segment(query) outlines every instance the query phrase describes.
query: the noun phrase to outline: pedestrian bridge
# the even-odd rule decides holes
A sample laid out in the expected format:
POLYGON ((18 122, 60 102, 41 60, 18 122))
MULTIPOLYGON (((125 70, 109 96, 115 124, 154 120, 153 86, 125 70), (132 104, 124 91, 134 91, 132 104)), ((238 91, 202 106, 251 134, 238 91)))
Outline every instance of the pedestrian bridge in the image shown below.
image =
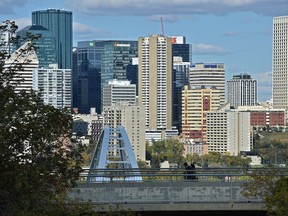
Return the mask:
MULTIPOLYGON (((265 207, 262 199, 258 197, 248 197, 243 195, 244 190, 243 183, 250 181, 250 178, 243 169, 198 169, 196 174, 197 180, 186 180, 182 169, 141 170, 134 173, 129 169, 129 176, 125 175, 127 170, 118 170, 102 170, 102 174, 99 176, 99 170, 95 171, 94 181, 88 181, 84 172, 82 178, 77 187, 72 190, 70 194, 71 198, 80 199, 86 201, 91 201, 97 211, 104 212, 117 207, 125 210, 130 209, 136 212, 201 212, 220 211, 231 212, 229 211, 237 212, 242 211, 256 213, 260 215, 265 212, 265 207), (138 177, 141 173, 141 178, 138 177)), ((88 174, 91 178, 91 169, 88 174)))

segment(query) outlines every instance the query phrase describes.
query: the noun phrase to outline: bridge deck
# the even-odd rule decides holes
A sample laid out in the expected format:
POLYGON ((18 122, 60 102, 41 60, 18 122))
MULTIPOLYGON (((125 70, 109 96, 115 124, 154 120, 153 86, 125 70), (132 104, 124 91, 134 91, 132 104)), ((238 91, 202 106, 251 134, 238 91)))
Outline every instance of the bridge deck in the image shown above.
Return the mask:
POLYGON ((71 191, 70 196, 76 199, 90 200, 98 211, 107 211, 112 207, 120 207, 123 209, 130 209, 137 212, 142 211, 205 211, 265 211, 265 207, 262 199, 253 197, 247 197, 243 195, 243 184, 249 180, 249 177, 240 170, 234 172, 210 173, 199 170, 197 172, 198 181, 184 180, 184 175, 180 171, 174 172, 165 172, 150 174, 141 172, 141 181, 138 177, 133 181, 130 175, 124 177, 129 177, 127 181, 121 180, 119 170, 117 170, 117 175, 109 173, 104 176, 95 175, 94 177, 103 177, 104 181, 86 182, 79 183, 78 186, 71 191))

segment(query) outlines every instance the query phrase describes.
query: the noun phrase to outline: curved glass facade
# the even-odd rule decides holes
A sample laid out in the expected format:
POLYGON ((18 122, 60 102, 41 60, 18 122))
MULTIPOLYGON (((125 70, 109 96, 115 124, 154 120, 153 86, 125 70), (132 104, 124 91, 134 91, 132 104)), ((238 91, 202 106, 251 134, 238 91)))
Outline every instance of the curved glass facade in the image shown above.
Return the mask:
POLYGON ((54 37, 56 42, 56 48, 58 68, 65 69, 71 69, 72 65, 72 12, 70 11, 55 9, 48 9, 46 10, 32 11, 32 25, 41 25, 51 31, 52 37, 54 37))

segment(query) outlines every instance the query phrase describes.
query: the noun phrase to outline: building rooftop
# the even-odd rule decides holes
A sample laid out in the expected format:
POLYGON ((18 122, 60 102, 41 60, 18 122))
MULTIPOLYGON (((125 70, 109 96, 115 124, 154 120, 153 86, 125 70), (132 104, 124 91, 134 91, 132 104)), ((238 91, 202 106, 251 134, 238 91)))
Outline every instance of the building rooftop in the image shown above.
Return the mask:
POLYGON ((27 26, 22 29, 21 30, 21 31, 36 30, 48 31, 48 29, 40 25, 29 25, 27 26))

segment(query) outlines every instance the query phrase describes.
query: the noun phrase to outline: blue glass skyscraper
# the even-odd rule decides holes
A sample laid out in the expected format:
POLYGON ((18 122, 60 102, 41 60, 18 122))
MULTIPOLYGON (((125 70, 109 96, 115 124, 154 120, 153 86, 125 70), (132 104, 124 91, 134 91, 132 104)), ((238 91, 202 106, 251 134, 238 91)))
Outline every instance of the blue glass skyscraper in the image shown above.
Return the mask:
POLYGON ((51 31, 52 35, 56 41, 56 47, 57 59, 58 67, 62 69, 72 69, 72 12, 64 10, 56 9, 48 9, 46 10, 32 11, 32 25, 40 25, 46 28, 51 31))
POLYGON ((91 108, 96 108, 96 112, 101 113, 101 78, 100 74, 101 70, 101 55, 103 51, 104 47, 104 42, 100 41, 82 41, 78 42, 77 51, 77 78, 72 78, 75 79, 74 83, 77 83, 77 87, 75 87, 75 91, 73 92, 75 100, 73 105, 78 108, 79 113, 89 113, 91 108))
POLYGON ((73 83, 77 83, 77 91, 72 92, 78 96, 72 96, 77 100, 74 100, 74 107, 78 107, 78 111, 81 113, 89 113, 90 108, 95 107, 97 112, 101 113, 101 87, 107 84, 109 80, 115 79, 122 80, 127 80, 127 72, 132 64, 132 58, 136 58, 138 56, 137 45, 137 41, 115 41, 110 40, 108 41, 95 40, 91 41, 84 41, 78 42, 77 51, 77 81, 75 77, 73 83))
POLYGON ((33 44, 34 44, 36 48, 36 52, 39 62, 39 68, 48 68, 50 64, 57 64, 56 42, 55 38, 52 36, 52 32, 50 31, 46 28, 42 26, 38 25, 29 25, 17 32, 17 36, 20 36, 21 40, 20 41, 19 47, 28 40, 29 40, 29 34, 34 35, 40 35, 40 38, 36 39, 33 40, 33 44))
POLYGON ((115 79, 120 80, 126 80, 127 78, 127 67, 132 64, 132 59, 138 57, 138 42, 136 41, 128 41, 121 40, 117 41, 105 41, 104 49, 101 58, 101 87, 103 88, 104 85, 108 84, 109 80, 115 79))

